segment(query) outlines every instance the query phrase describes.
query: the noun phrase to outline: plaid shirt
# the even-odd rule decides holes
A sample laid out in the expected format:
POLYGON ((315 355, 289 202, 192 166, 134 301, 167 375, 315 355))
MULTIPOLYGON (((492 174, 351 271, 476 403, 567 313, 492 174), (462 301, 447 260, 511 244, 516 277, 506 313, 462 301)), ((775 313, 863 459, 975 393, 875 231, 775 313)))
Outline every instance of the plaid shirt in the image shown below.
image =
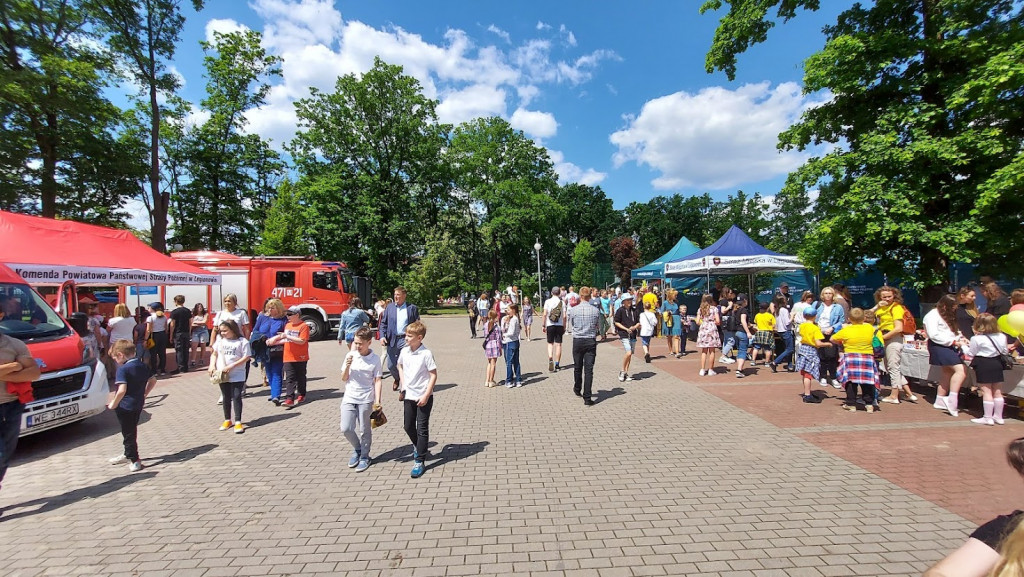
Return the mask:
POLYGON ((601 313, 599 308, 592 306, 579 306, 590 304, 583 300, 578 306, 573 307, 569 310, 568 319, 569 325, 572 330, 574 339, 596 339, 599 329, 599 325, 601 313))

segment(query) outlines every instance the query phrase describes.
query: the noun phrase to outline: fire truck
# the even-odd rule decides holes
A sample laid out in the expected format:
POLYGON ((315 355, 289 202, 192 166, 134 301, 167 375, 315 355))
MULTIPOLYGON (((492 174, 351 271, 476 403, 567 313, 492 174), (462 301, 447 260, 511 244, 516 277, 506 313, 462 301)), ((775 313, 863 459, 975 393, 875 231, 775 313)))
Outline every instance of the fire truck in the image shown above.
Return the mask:
POLYGON ((235 294, 238 299, 238 306, 247 311, 253 323, 267 298, 279 298, 286 307, 297 306, 302 310, 301 318, 310 327, 310 340, 324 339, 339 327, 342 312, 348 308, 351 298, 358 295, 363 298, 364 306, 369 306, 369 285, 365 280, 354 276, 344 263, 319 261, 306 257, 286 256, 282 257, 252 256, 241 256, 215 251, 190 251, 171 253, 173 259, 222 275, 222 285, 216 286, 167 285, 159 288, 160 298, 166 305, 176 295, 184 295, 186 306, 191 307, 202 302, 211 313, 221 310, 224 295, 235 294))
POLYGON ((26 405, 22 418, 21 437, 83 419, 104 411, 108 400, 107 374, 95 351, 85 347, 83 342, 62 315, 70 315, 78 307, 74 282, 64 282, 56 292, 53 307, 17 273, 7 266, 0 264, 0 297, 5 314, 0 324, 0 332, 25 343, 41 370, 41 377, 32 383, 34 400, 26 405))

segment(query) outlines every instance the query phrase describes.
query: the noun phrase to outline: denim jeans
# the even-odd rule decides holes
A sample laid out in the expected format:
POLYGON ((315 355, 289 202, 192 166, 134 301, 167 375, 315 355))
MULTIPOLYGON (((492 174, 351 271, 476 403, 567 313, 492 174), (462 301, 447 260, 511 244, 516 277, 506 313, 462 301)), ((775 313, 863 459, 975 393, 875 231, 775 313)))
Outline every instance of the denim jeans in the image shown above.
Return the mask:
POLYGON ((792 368, 794 365, 794 360, 793 356, 795 351, 794 344, 794 335, 792 331, 785 331, 777 334, 781 336, 783 341, 785 344, 785 349, 774 361, 775 365, 781 365, 784 360, 788 360, 787 368, 792 368))
POLYGON ((722 356, 727 358, 735 347, 736 343, 735 333, 730 331, 725 331, 722 349, 722 356))
POLYGON ((503 345, 503 353, 506 363, 506 384, 522 381, 520 358, 520 341, 512 341, 503 345))
POLYGON ((737 360, 747 360, 747 353, 749 338, 746 332, 742 330, 735 331, 736 353, 737 360))
POLYGON ((282 391, 283 369, 283 358, 272 356, 270 360, 265 365, 265 370, 267 379, 270 389, 270 398, 275 399, 279 399, 282 391))
POLYGON ((21 419, 24 408, 23 404, 16 400, 0 405, 0 482, 2 482, 10 461, 16 449, 20 431, 21 419))

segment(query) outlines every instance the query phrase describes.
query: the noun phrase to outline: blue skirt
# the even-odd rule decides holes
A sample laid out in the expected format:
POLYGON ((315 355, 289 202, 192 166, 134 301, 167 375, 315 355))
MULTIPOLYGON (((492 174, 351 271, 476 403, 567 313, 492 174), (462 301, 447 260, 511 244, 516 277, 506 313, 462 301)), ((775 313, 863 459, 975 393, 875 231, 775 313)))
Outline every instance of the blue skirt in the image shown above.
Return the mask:
POLYGON ((951 346, 942 346, 928 339, 929 364, 933 366, 954 366, 963 363, 957 350, 951 346))

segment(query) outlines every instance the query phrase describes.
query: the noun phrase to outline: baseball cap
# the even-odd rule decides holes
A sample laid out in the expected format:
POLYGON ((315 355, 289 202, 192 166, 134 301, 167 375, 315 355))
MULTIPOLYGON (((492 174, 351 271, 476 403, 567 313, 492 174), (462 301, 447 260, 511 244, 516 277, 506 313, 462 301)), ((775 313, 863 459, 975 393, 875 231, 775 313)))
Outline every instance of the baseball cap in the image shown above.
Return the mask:
POLYGON ((787 282, 784 282, 780 284, 780 288, 789 288, 789 286, 787 282))
POLYGON ((286 314, 290 315, 295 314, 299 314, 301 313, 301 309, 297 306, 292 306, 287 309, 286 314))

